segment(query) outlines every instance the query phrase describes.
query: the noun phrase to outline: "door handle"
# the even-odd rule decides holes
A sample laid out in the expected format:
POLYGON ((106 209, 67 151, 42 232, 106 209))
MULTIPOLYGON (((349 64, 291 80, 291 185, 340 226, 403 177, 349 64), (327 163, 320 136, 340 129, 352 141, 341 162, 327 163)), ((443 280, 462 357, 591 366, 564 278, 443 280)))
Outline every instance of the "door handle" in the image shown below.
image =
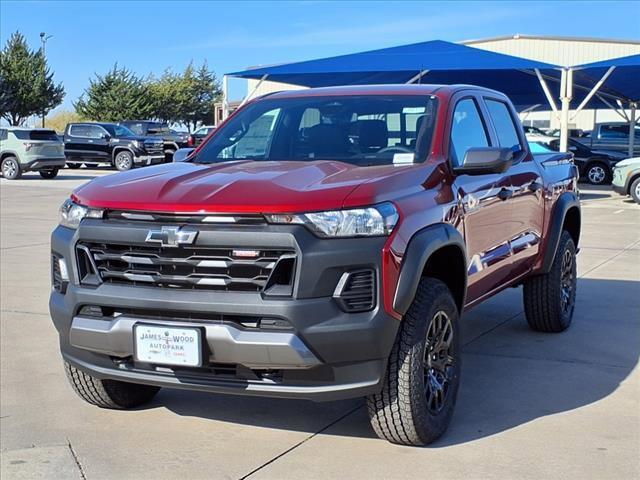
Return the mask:
POLYGON ((512 197, 513 195, 513 191, 509 189, 503 188, 499 191, 498 195, 498 198, 504 201, 512 197))

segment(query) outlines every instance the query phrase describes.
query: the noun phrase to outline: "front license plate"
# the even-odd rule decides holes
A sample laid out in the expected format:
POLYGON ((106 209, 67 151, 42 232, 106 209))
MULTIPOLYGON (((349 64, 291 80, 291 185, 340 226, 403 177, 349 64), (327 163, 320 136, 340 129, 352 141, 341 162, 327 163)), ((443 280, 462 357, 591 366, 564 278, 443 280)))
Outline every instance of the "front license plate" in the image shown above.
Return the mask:
POLYGON ((200 366, 202 357, 200 337, 201 333, 200 329, 163 326, 155 326, 143 324, 138 324, 134 326, 136 360, 156 364, 183 366, 200 366))

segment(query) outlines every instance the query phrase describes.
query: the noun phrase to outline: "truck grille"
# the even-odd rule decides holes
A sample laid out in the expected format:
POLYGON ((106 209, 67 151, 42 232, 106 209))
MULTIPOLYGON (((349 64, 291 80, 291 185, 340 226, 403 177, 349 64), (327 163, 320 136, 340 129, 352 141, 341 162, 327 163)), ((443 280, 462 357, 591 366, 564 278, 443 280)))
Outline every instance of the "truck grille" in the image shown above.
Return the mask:
POLYGON ((150 141, 148 140, 144 142, 144 144, 146 152, 150 155, 163 154, 164 152, 163 142, 154 140, 150 141))
POLYGON ((283 268, 289 271, 289 279, 293 273, 295 255, 293 251, 195 247, 183 248, 169 248, 112 244, 80 243, 77 248, 81 279, 90 279, 94 273, 104 282, 108 283, 138 286, 247 292, 259 292, 263 290, 277 266, 277 276, 281 277, 283 268))

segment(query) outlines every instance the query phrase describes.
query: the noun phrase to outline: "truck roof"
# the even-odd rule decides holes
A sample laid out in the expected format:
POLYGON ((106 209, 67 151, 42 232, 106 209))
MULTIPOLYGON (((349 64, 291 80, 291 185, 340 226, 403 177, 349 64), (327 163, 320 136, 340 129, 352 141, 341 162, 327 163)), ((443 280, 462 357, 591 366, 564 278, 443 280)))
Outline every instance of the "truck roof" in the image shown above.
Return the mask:
POLYGON ((437 92, 448 94, 450 95, 458 91, 471 89, 484 91, 504 95, 499 92, 482 87, 461 84, 451 85, 427 84, 386 84, 384 85, 362 85, 340 86, 312 88, 296 90, 291 90, 278 92, 266 95, 270 98, 297 98, 310 96, 355 95, 431 95, 437 92))

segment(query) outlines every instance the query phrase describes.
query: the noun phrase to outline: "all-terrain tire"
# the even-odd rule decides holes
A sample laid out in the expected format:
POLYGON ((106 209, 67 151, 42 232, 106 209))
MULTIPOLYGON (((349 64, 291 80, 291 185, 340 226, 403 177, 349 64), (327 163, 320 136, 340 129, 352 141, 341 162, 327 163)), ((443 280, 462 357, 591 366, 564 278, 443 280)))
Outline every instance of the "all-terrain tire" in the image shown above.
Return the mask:
MULTIPOLYGON (((379 437, 396 444, 420 446, 433 442, 443 434, 449 425, 455 405, 459 383, 461 363, 458 320, 458 311, 451 293, 444 283, 434 278, 423 278, 420 282, 414 301, 403 319, 389 358, 386 375, 381 393, 367 396, 368 412, 373 429, 379 437), (450 376, 440 409, 435 411, 429 394, 432 390, 429 373, 434 369, 428 368, 428 362, 440 354, 433 355, 434 349, 441 343, 427 339, 443 312, 450 324, 448 341, 450 345, 446 355, 451 357, 451 364, 447 371, 450 376), (429 361, 425 356, 429 348, 429 361)), ((445 339, 445 333, 440 338, 445 339)))
POLYGON ((567 231, 563 231, 560 240, 551 269, 548 273, 531 277, 524 282, 523 290, 525 317, 531 329, 541 332, 556 333, 566 330, 571 324, 574 309, 577 283, 576 266, 576 249, 573 239, 567 231))
POLYGON ((87 402, 102 408, 117 409, 125 409, 137 407, 150 401, 160 389, 159 387, 124 382, 113 380, 101 380, 91 376, 78 369, 66 362, 64 362, 65 371, 70 384, 77 395, 87 402))

